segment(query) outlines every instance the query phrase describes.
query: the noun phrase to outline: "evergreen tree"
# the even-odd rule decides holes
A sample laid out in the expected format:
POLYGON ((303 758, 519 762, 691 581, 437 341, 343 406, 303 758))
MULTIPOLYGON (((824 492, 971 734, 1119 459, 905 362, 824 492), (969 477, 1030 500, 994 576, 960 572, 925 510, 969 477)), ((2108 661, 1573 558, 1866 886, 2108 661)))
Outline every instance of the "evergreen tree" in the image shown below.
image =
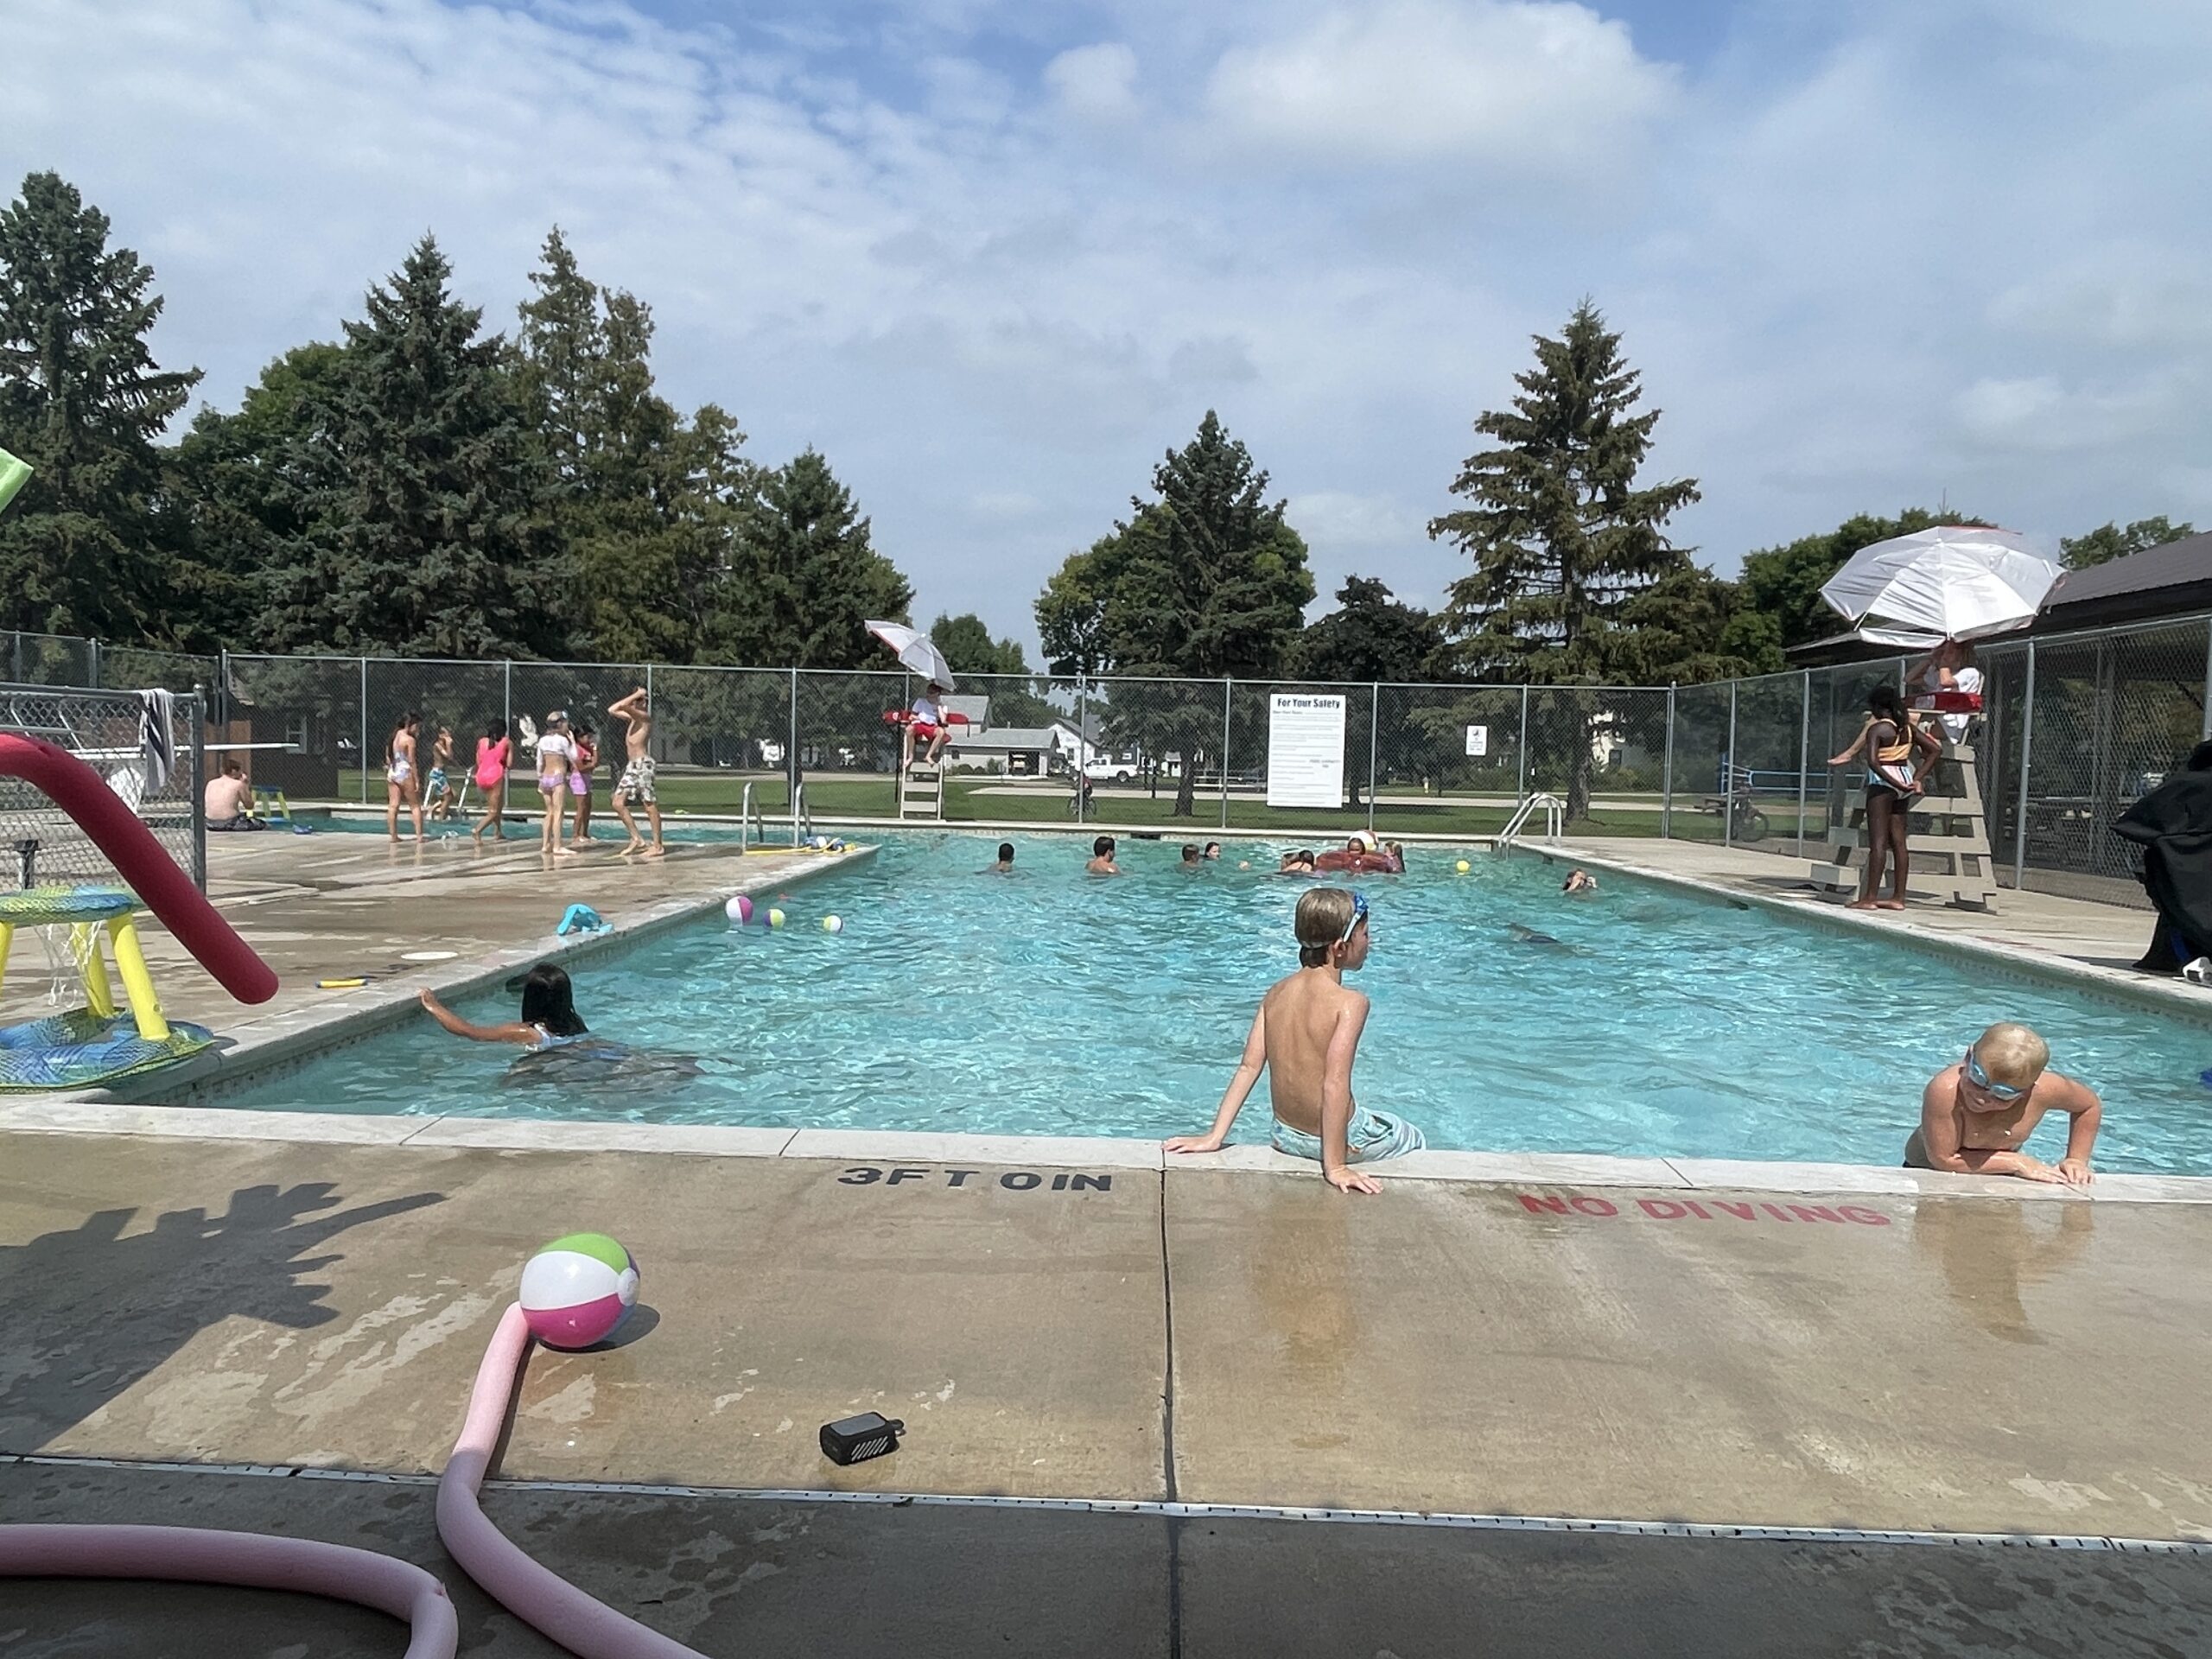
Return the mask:
POLYGON ((712 556, 699 492, 709 458, 701 443, 719 444, 725 456, 744 441, 732 423, 702 437, 656 391, 650 359, 653 327, 650 308, 627 291, 602 289, 584 277, 557 226, 546 238, 542 267, 530 276, 538 296, 521 307, 518 372, 552 477, 556 524, 578 571, 581 645, 601 659, 691 661, 706 641, 684 597, 700 585, 695 562, 712 556))
POLYGON ((1878 542, 1942 524, 1986 525, 1987 521, 1966 514, 1939 514, 1910 506, 1893 518, 1857 514, 1833 531, 1802 537, 1780 546, 1753 550, 1745 556, 1737 584, 1738 608, 1773 618, 1784 651, 1843 632, 1851 626, 1821 595, 1820 589, 1853 554, 1878 542))
POLYGON ((315 410, 327 409, 348 366, 346 347, 319 342, 294 348, 268 365, 234 414, 203 407, 177 449, 176 469, 189 516, 192 557, 210 592, 209 609, 223 620, 217 643, 249 640, 254 648, 283 651, 315 643, 289 632, 290 601, 313 587, 327 512, 340 478, 335 450, 317 428, 315 410))
POLYGON ((1440 620, 1429 611, 1398 601, 1383 582, 1351 575, 1336 594, 1339 607, 1306 626, 1297 643, 1291 668, 1299 677, 1325 681, 1411 683, 1431 681, 1447 676, 1446 644, 1440 620))
POLYGON ((162 307, 151 269, 128 248, 108 248, 110 221, 57 174, 28 175, 19 199, 0 212, 0 444, 35 468, 0 526, 0 626, 159 644, 193 643, 200 627, 196 586, 176 581, 178 525, 162 511, 165 462, 154 441, 184 406, 200 372, 160 370, 147 341, 162 307))
POLYGON ((572 582, 549 524, 547 468, 527 427, 525 404, 505 363, 501 337, 479 337, 481 313, 449 296, 450 264, 427 234, 388 285, 370 289, 365 321, 346 323, 347 372, 308 395, 303 422, 334 453, 331 480, 311 499, 319 529, 308 580, 276 597, 279 624, 295 642, 341 650, 467 658, 565 654, 577 622, 572 582))
POLYGON ((723 649, 737 662, 755 665, 831 668, 884 667, 883 650, 864 630, 868 619, 905 620, 912 597, 911 587, 890 560, 873 549, 868 520, 859 516, 849 492, 836 480, 823 456, 810 448, 785 466, 765 474, 741 514, 720 620, 723 649))
MULTIPOLYGON (((1285 503, 1266 501, 1268 477, 1209 410, 1192 442, 1165 457, 1153 474, 1154 500, 1132 498, 1133 517, 1085 552, 1070 556, 1036 603, 1036 615, 1053 673, 1116 671, 1140 676, 1264 679, 1281 674, 1314 591, 1304 542, 1285 520, 1285 503)), ((1197 762, 1218 744, 1223 714, 1212 690, 1192 687, 1149 687, 1142 706, 1116 708, 1109 714, 1109 730, 1116 741, 1135 741, 1156 756, 1173 752, 1182 760, 1175 813, 1192 812, 1197 762)))
MULTIPOLYGON (((1620 354, 1620 338, 1587 298, 1575 309, 1559 339, 1535 338, 1536 365, 1516 377, 1521 390, 1510 411, 1484 412, 1475 429, 1501 446, 1471 456, 1451 489, 1474 504, 1432 521, 1431 537, 1452 540, 1474 559, 1475 569, 1452 585, 1449 612, 1462 661, 1477 674, 1496 680, 1587 685, 1618 677, 1624 607, 1688 562, 1662 531, 1672 513, 1699 499, 1695 480, 1684 479, 1638 487, 1636 477, 1649 451, 1660 410, 1635 413, 1640 378, 1620 354)), ((1591 747, 1580 700, 1561 705, 1581 727, 1567 736, 1569 817, 1586 812, 1591 747)))
POLYGON ((2176 525, 2162 515, 2132 522, 2122 528, 2115 520, 2077 537, 2061 537, 2062 563, 2068 569, 2081 569, 2152 549, 2195 534, 2192 524, 2186 522, 2176 525))

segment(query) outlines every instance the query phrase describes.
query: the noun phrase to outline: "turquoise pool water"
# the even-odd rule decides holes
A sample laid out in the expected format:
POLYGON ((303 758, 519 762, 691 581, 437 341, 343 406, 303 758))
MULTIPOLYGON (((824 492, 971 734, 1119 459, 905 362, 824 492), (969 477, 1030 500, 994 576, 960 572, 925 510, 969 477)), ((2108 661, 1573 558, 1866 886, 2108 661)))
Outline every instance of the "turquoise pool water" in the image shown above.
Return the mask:
MULTIPOLYGON (((1288 922, 1301 882, 1268 875, 1274 852, 1232 842, 1226 862, 1184 874, 1173 842, 1124 842, 1122 879, 1086 878, 1075 836, 1020 836, 1014 878, 982 877, 998 836, 893 833, 873 861, 790 888, 785 931, 702 923, 577 971, 577 1004, 592 1027, 637 1051, 625 1065, 558 1064, 448 1039, 427 1020, 333 1053, 222 1103, 343 1111, 1147 1137, 1202 1130, 1210 1121, 1261 991, 1296 964, 1288 922), (836 937, 817 925, 831 912, 847 922, 836 937)), ((1994 1019, 2023 1019, 2046 1033, 2059 1068, 2090 1080, 2107 1101, 2101 1168, 2212 1175, 2212 1028, 1641 883, 1610 882, 1595 899, 1567 900, 1541 861, 1472 853, 1470 874, 1453 874, 1457 852, 1415 850, 1411 874, 1360 880, 1374 907, 1375 950, 1358 982, 1375 1002, 1355 1077, 1361 1099, 1409 1116, 1438 1147, 1894 1163, 1916 1115, 1920 1084, 1994 1019), (1559 943, 1516 941, 1516 923, 1559 943)), ((1236 1128, 1238 1141, 1265 1139, 1264 1086, 1236 1128)), ((513 1000, 493 995, 462 1006, 476 1020, 512 1019, 513 1000)), ((2033 1149, 2055 1160, 2063 1129, 2046 1123, 2033 1149)))

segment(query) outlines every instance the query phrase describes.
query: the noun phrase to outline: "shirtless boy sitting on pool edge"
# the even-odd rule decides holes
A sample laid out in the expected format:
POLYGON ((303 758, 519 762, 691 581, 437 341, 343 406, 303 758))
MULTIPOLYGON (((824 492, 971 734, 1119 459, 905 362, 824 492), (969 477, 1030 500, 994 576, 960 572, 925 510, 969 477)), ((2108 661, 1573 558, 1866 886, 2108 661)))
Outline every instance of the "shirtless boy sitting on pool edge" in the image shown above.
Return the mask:
POLYGON ((1267 991, 1250 1027, 1241 1061, 1221 1102, 1213 1127, 1203 1136, 1170 1138, 1164 1146, 1170 1154, 1218 1151, 1262 1071, 1272 1069, 1273 1144, 1279 1152, 1319 1161, 1325 1181, 1342 1191, 1376 1193, 1380 1184, 1351 1166, 1420 1149, 1426 1144, 1420 1130, 1390 1115, 1357 1105, 1351 1090, 1352 1066, 1369 1007, 1368 997, 1343 985, 1342 976, 1363 966, 1369 953, 1368 906, 1363 898, 1341 888, 1308 890, 1298 901, 1294 921, 1301 967, 1267 991))
POLYGON ((2099 1096, 2080 1082, 2046 1070, 2050 1052, 2044 1039, 2025 1026, 2004 1021, 1986 1028, 1961 1059, 1932 1077, 1923 1094, 1922 1122, 1908 1140, 1904 1166, 1940 1171, 2015 1176, 2037 1182, 2087 1185, 2093 1179, 2089 1157, 2101 1120, 2099 1096), (2055 1169, 2020 1150, 2046 1111, 2064 1112, 2071 1117, 2065 1154, 2055 1169))

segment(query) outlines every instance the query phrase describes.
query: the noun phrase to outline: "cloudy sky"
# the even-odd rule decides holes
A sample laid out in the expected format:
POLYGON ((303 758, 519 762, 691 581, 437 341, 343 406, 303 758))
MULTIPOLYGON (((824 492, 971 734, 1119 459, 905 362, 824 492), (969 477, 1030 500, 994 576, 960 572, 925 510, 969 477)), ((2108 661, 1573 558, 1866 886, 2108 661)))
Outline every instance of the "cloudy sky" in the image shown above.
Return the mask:
POLYGON ((1459 566, 1422 529, 1529 348, 1588 293, 1618 326, 1663 417, 1654 465, 1700 480, 1705 499, 1675 528, 1725 573, 1748 548, 1939 497, 2045 538, 2157 512, 2212 524, 2212 5, 2191 0, 654 0, 467 5, 398 0, 9 0, 0 161, 63 172, 158 270, 162 359, 207 369, 206 394, 226 407, 276 352, 335 330, 426 228, 449 251, 464 294, 507 328, 548 225, 566 228, 588 274, 654 306, 664 390, 736 411, 760 460, 822 448, 918 587, 917 613, 969 609, 1030 639, 1029 601, 1062 556, 1100 534, 1211 405, 1272 474, 1328 589, 1355 570, 1433 601, 1459 566))

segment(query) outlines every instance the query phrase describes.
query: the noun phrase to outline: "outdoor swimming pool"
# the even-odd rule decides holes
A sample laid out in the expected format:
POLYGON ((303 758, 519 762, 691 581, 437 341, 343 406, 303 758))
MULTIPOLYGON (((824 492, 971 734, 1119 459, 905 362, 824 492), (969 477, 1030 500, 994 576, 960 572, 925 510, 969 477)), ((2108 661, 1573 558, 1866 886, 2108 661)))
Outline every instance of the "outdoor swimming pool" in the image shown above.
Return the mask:
MULTIPOLYGON (((874 860, 791 888, 785 931, 703 922, 578 969, 577 1006, 594 1029, 637 1051, 612 1066, 455 1041, 422 1019, 209 1103, 309 1110, 1146 1137, 1204 1129, 1228 1077, 1260 991, 1296 963, 1288 921, 1302 882, 1271 876, 1273 850, 1231 842, 1225 862, 1185 874, 1173 842, 1123 842, 1121 880, 1083 876, 1087 842, 1072 836, 1018 836, 1018 875, 985 878, 997 836, 892 833, 874 860), (834 911, 847 925, 836 937, 818 926, 834 911)), ((1356 1079, 1362 1099, 1409 1116, 1438 1147, 1896 1163, 1926 1077, 1996 1018, 2024 1019, 2050 1037, 2057 1066, 2092 1081, 2107 1102, 2097 1163, 2108 1170, 2212 1175, 2212 1030, 1876 939, 1847 938, 1755 910, 1622 880, 1589 901, 1562 899, 1555 869, 1535 859, 1471 853, 1471 873, 1454 874, 1459 851, 1414 849, 1410 875, 1359 880, 1374 906, 1375 952, 1357 982, 1375 1001, 1356 1079), (1515 941, 1513 924, 1552 935, 1557 944, 1515 941)), ((494 995, 460 1005, 478 1020, 512 1019, 514 999, 494 995)), ((1265 1140, 1264 1085, 1236 1128, 1237 1141, 1265 1140)), ((2033 1149, 2056 1159, 2063 1132, 2040 1130, 2033 1149)))

